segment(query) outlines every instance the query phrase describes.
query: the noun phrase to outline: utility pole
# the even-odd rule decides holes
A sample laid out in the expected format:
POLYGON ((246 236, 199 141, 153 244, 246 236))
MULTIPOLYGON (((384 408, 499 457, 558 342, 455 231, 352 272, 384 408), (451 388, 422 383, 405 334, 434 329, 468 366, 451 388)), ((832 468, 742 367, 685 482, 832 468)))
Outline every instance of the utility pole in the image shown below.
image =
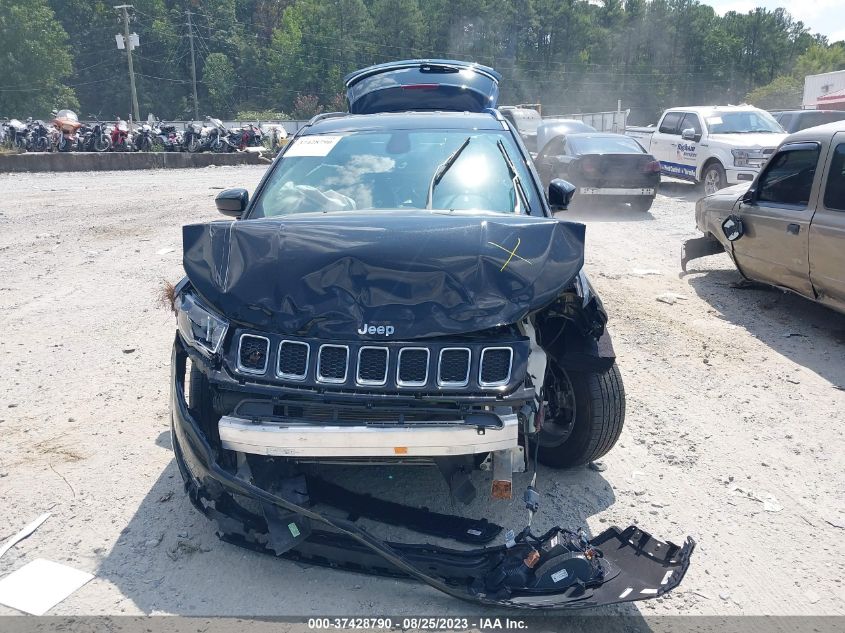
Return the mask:
POLYGON ((130 83, 133 111, 136 122, 140 120, 140 116, 137 95, 132 56, 132 45, 130 40, 129 25, 129 17, 128 10, 134 8, 133 5, 120 5, 113 7, 117 10, 122 10, 123 14, 124 28, 124 41, 127 54, 130 83))
POLYGON ((194 46, 194 37, 192 22, 192 13, 190 10, 186 10, 188 22, 188 33, 190 45, 192 76, 193 99, 194 109, 194 119, 199 121, 199 115, 196 79, 196 72, 194 46))

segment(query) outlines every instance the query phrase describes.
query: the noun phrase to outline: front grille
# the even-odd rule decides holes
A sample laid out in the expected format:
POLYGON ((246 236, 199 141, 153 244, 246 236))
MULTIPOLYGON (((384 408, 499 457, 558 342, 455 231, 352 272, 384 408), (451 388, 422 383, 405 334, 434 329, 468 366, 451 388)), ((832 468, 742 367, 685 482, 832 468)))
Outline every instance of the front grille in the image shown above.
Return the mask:
POLYGON ((400 386, 422 386, 426 384, 428 380, 428 374, 429 352, 427 348, 404 348, 399 351, 397 377, 397 384, 400 386))
POLYGON ((438 384, 442 386, 462 386, 467 384, 469 379, 470 363, 470 350, 466 348, 446 348, 441 350, 438 371, 438 384))
POLYGON ((322 382, 341 383, 346 382, 349 349, 345 346, 331 345, 322 345, 319 351, 317 367, 317 380, 322 382))
POLYGON ((388 349, 383 347, 370 347, 366 346, 360 348, 358 358, 358 365, 357 382, 360 384, 381 385, 385 384, 387 380, 388 364, 388 349))
POLYGON ((447 340, 435 338, 423 341, 341 341, 331 343, 289 335, 262 335, 250 332, 237 332, 235 336, 237 343, 227 356, 228 365, 242 375, 260 376, 295 388, 324 390, 329 386, 335 389, 362 389, 406 395, 410 392, 439 393, 444 390, 474 392, 515 386, 523 380, 529 348, 527 339, 501 339, 495 344, 478 336, 447 340))
POLYGON ((301 342, 285 340, 280 343, 278 365, 278 374, 280 377, 297 380, 302 380, 306 378, 310 351, 309 345, 301 342))
POLYGON ((238 353, 238 368, 242 371, 255 374, 264 374, 267 368, 269 345, 269 339, 259 336, 244 334, 240 339, 238 353))
POLYGON ((479 375, 479 384, 483 386, 497 386, 507 384, 510 378, 512 359, 512 349, 503 347, 501 348, 487 348, 482 351, 479 375))

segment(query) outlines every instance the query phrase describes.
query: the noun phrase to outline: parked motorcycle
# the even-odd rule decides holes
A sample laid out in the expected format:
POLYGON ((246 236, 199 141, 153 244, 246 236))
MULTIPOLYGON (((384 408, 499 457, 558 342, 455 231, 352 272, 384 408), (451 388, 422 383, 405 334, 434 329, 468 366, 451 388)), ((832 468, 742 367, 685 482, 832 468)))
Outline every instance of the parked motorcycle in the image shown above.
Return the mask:
MULTIPOLYGON (((184 151, 186 151, 194 153, 202 150, 203 142, 203 134, 204 128, 202 124, 197 122, 192 122, 187 125, 182 138, 182 144, 184 151)), ((206 133, 206 140, 207 138, 207 131, 206 133)))
POLYGON ((54 128, 60 133, 57 137, 57 147, 58 151, 63 152, 71 151, 77 146, 77 137, 78 131, 81 125, 75 112, 68 109, 64 109, 58 111, 55 115, 52 123, 54 128))
POLYGON ((111 139, 104 126, 95 115, 90 115, 94 120, 93 124, 84 124, 80 129, 77 150, 91 152, 103 152, 108 151, 111 147, 111 139))
POLYGON ((148 123, 141 124, 134 137, 133 143, 136 150, 147 152, 153 151, 153 143, 155 136, 152 126, 148 123))
POLYGON ((230 131, 228 139, 231 145, 238 150, 244 150, 249 147, 259 147, 263 145, 263 134, 260 127, 250 123, 241 128, 235 128, 230 131))
POLYGON ((275 154, 281 151, 285 144, 288 137, 288 134, 284 126, 276 124, 268 126, 267 132, 264 137, 264 145, 275 154))
POLYGON ((29 131, 26 124, 17 119, 11 119, 8 123, 4 124, 6 131, 6 144, 11 148, 23 151, 27 149, 29 131))
POLYGON ((158 146, 165 151, 182 151, 182 136, 177 130, 175 124, 164 124, 160 122, 154 129, 155 136, 153 140, 154 148, 158 146))
POLYGON ((210 150, 216 153, 222 153, 235 151, 236 147, 230 139, 231 132, 225 126, 220 119, 207 116, 206 119, 210 126, 207 145, 210 150))
POLYGON ((35 120, 30 123, 28 127, 28 136, 27 151, 46 152, 51 151, 51 131, 43 120, 35 120))
POLYGON ((117 117, 116 124, 110 127, 110 136, 111 146, 114 151, 131 151, 132 147, 129 138, 129 130, 127 122, 117 117))

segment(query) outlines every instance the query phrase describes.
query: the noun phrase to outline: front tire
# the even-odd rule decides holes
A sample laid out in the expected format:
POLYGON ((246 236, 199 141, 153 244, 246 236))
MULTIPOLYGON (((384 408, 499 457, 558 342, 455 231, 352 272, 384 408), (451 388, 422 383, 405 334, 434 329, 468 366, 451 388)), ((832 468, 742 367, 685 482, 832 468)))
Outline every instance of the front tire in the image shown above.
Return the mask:
POLYGON ((727 186, 727 182, 725 170, 721 164, 717 162, 710 162, 705 168, 702 177, 703 186, 705 195, 710 195, 714 194, 727 186))
POLYGON ((625 394, 620 371, 615 363, 605 372, 566 372, 556 368, 552 370, 560 373, 559 387, 570 392, 558 398, 558 403, 565 403, 560 408, 550 407, 551 412, 558 414, 549 419, 549 410, 539 437, 538 459, 543 465, 558 469, 585 465, 600 458, 610 451, 617 441, 624 425, 625 411, 625 394))

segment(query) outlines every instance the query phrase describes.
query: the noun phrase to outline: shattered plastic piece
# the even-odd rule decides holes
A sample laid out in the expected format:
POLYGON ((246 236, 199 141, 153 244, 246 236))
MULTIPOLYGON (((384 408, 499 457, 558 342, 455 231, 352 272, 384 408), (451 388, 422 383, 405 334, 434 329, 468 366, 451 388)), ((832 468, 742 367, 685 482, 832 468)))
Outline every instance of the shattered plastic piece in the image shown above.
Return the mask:
POLYGON ((773 495, 768 494, 763 501, 763 507, 765 511, 770 512, 779 512, 783 510, 783 507, 773 495))
POLYGON ((52 515, 48 512, 41 515, 33 521, 28 524, 17 533, 8 539, 0 548, 0 558, 10 549, 19 542, 29 536, 52 515))
POLYGON ((661 271, 654 269, 645 269, 635 268, 631 270, 631 274, 638 276, 661 275, 661 271))
POLYGON ((685 300, 688 298, 686 296, 671 292, 666 292, 656 297, 657 301, 665 303, 669 305, 673 305, 680 300, 685 300))
POLYGON ((44 559, 37 559, 0 580, 0 603, 15 609, 34 615, 42 615, 94 578, 92 574, 44 559))
POLYGON ((156 255, 164 255, 172 252, 176 249, 172 248, 163 248, 156 251, 156 255))

